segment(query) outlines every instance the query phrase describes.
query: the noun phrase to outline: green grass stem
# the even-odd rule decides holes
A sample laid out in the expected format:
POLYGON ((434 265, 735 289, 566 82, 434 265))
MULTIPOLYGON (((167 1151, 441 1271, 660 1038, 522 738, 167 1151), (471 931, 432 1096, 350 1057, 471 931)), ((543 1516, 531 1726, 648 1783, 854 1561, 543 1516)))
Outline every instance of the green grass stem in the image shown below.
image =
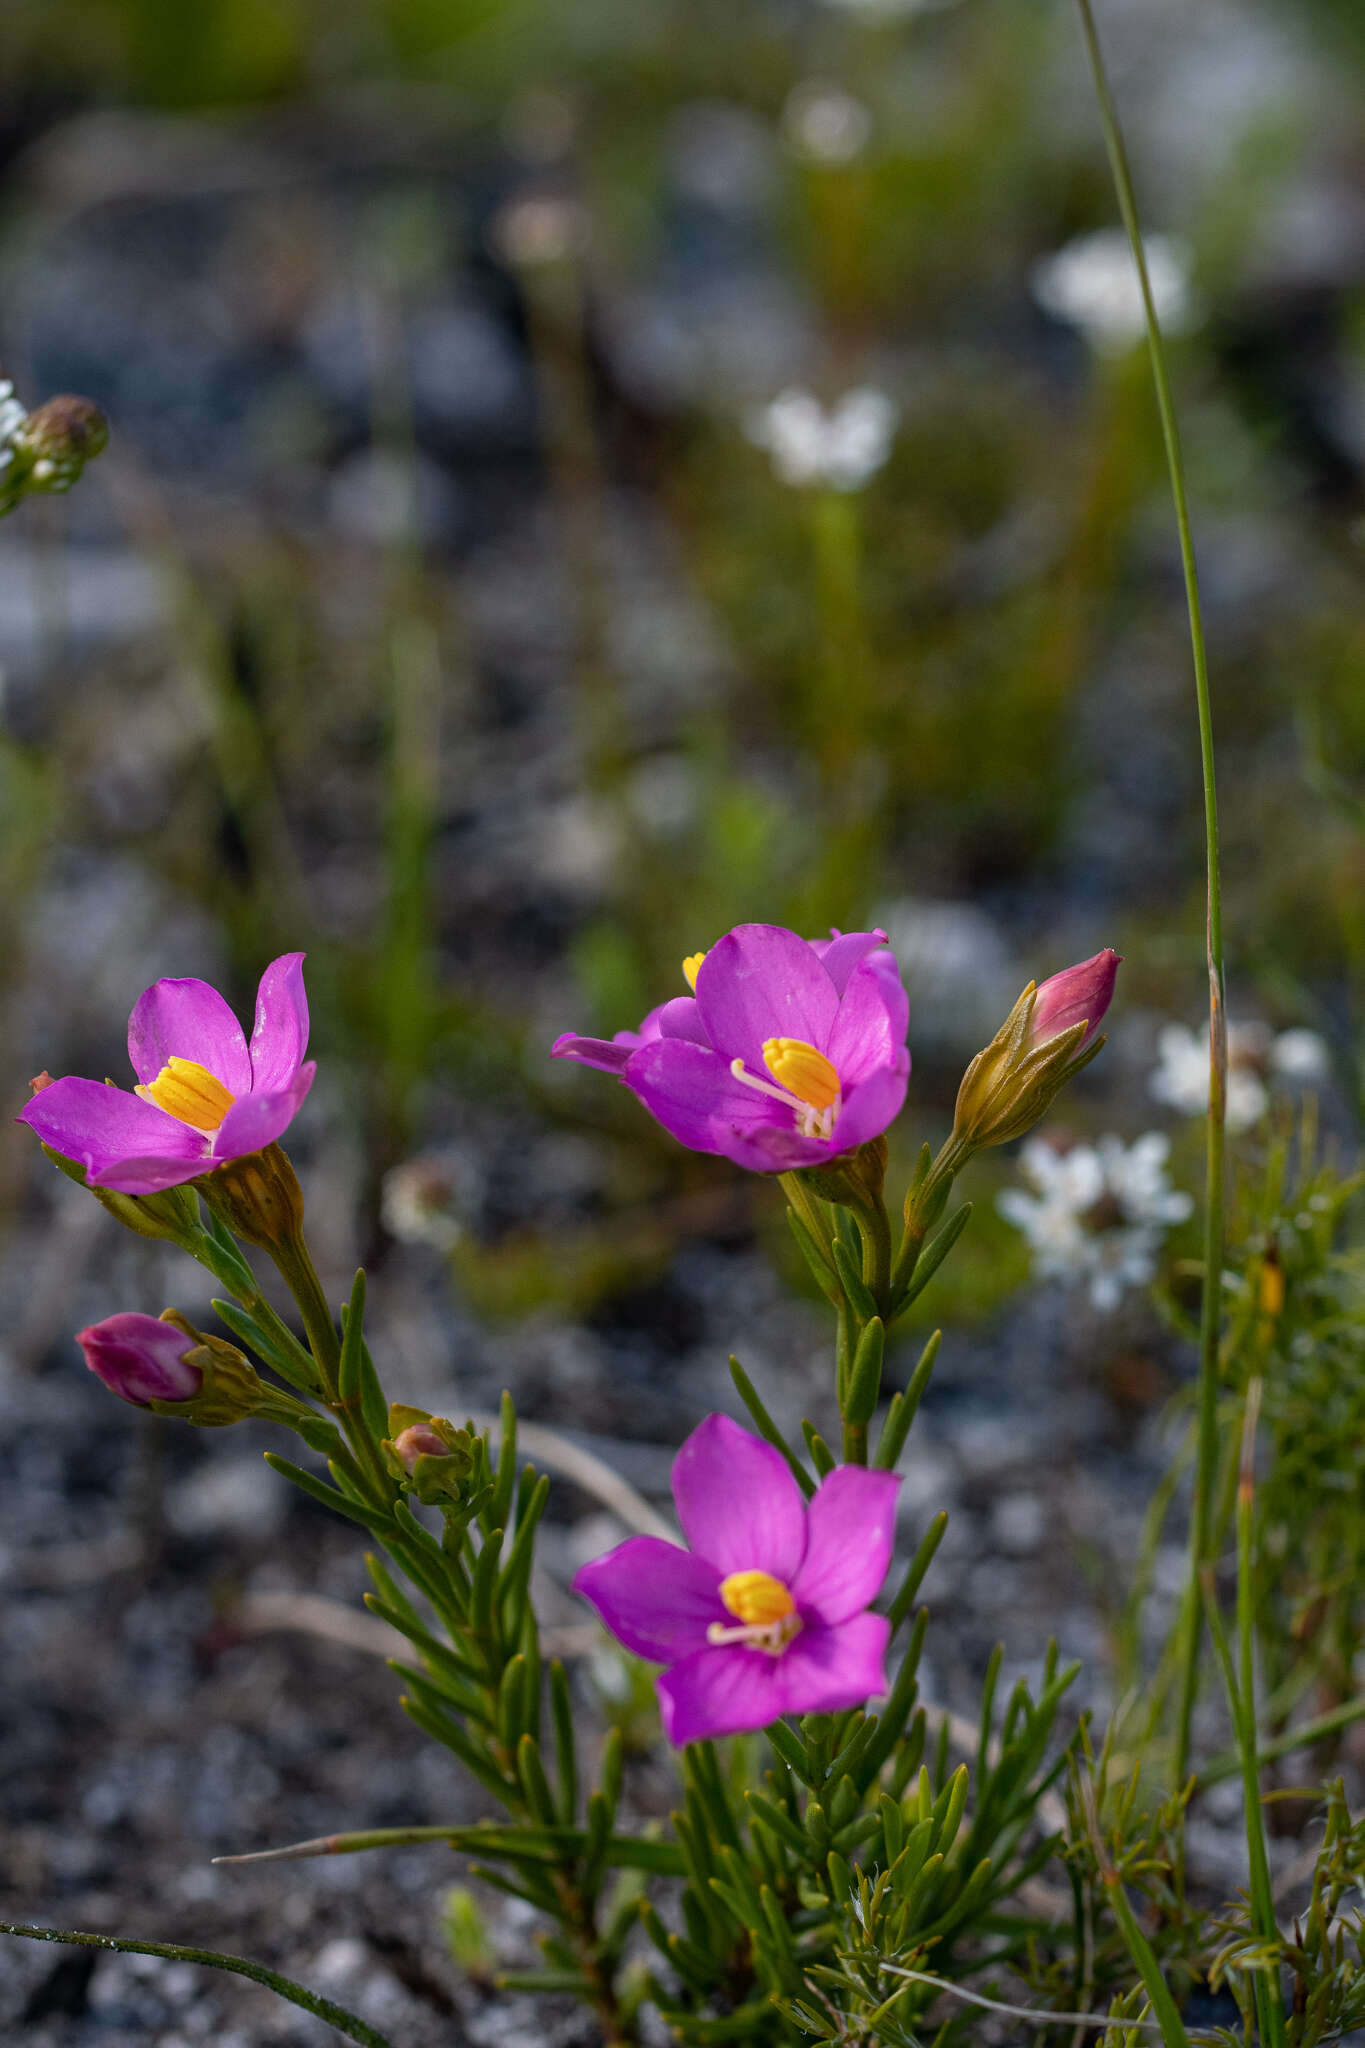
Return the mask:
MULTIPOLYGON (((1224 1123, 1226 1068, 1226 1032, 1218 820, 1210 693, 1199 581, 1190 521, 1184 464, 1165 350, 1146 262, 1132 178, 1116 108, 1109 85, 1090 0, 1077 0, 1114 184, 1140 282, 1153 376, 1178 530, 1193 659, 1204 798, 1207 872, 1206 946, 1210 1013, 1210 1093, 1207 1125, 1204 1272, 1200 1333, 1200 1368, 1194 1510, 1190 1530, 1190 1580, 1192 1588, 1211 1559, 1218 1442, 1217 1415, 1224 1222, 1224 1123)), ((1200 1601, 1193 1597, 1186 1602, 1187 1621, 1171 1780, 1180 1786, 1187 1773, 1202 1632, 1200 1601)))

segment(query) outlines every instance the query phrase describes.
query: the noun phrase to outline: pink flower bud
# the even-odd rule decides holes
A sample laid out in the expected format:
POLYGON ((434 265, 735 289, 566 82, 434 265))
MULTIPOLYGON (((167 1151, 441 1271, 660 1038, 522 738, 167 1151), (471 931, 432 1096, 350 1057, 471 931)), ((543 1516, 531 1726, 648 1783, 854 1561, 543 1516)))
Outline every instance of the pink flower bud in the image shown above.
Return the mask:
POLYGON ((420 1456, 444 1458, 449 1456, 451 1447, 436 1431, 427 1425, 417 1424, 404 1429, 393 1441, 393 1448, 406 1471, 411 1475, 420 1456))
POLYGON ((187 1359, 197 1347, 195 1339, 169 1323, 142 1313, 127 1312, 114 1315, 76 1334, 89 1367, 115 1395, 138 1406, 146 1406, 153 1400, 175 1402, 188 1401, 201 1391, 203 1371, 187 1359))
POLYGON ((1108 947, 1096 955, 1051 977, 1037 989, 1029 1033, 1029 1044, 1033 1048, 1083 1022, 1089 1025, 1077 1048, 1078 1052, 1093 1041, 1112 999, 1117 971, 1122 957, 1108 947))

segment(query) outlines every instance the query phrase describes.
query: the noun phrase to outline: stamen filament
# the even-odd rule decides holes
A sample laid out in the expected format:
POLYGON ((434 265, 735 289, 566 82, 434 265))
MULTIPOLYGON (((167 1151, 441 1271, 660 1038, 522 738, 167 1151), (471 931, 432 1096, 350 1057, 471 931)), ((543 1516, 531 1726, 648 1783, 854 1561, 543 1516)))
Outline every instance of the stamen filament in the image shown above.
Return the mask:
POLYGON ((777 1085, 761 1079, 748 1071, 742 1058, 736 1057, 729 1064, 733 1078, 755 1091, 781 1103, 793 1111, 796 1128, 802 1136, 828 1141, 832 1138, 841 1102, 839 1095, 824 1108, 819 1108, 777 1085))

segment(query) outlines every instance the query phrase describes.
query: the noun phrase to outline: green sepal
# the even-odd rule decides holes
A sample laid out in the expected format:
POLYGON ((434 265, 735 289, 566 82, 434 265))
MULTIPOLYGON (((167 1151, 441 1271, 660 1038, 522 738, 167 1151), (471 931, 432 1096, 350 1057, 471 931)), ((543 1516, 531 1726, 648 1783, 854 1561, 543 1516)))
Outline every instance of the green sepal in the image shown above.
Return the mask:
POLYGON ((893 1469, 897 1463, 935 1364, 942 1338, 942 1330, 936 1330, 929 1337, 907 1387, 893 1395, 871 1463, 874 1469, 893 1469))
POLYGON ((785 1439, 737 1358, 731 1354, 730 1369, 732 1379, 761 1436, 781 1452, 803 1492, 809 1497, 815 1491, 815 1483, 785 1439))
POLYGON ((962 1205, 937 1231, 924 1247, 916 1262, 912 1273, 897 1295, 893 1296, 892 1317, 899 1316, 918 1298, 955 1245, 971 1216, 973 1205, 968 1201, 962 1205))
POLYGON ((265 1461, 279 1474, 326 1507, 372 1530, 382 1531, 393 1527, 389 1517, 377 1508, 369 1506, 327 1484, 274 1452, 265 1452, 265 1461))
POLYGON ((364 1316, 366 1296, 366 1277, 364 1268, 356 1271, 349 1303, 341 1311, 342 1340, 338 1370, 338 1389, 341 1402, 349 1407, 361 1398, 363 1386, 362 1357, 364 1316))
POLYGON ((863 1280, 861 1272, 860 1256, 839 1233, 833 1240, 832 1250, 845 1298, 860 1322, 865 1324, 878 1315, 878 1305, 874 1296, 863 1280))
POLYGON ((803 1420, 802 1429, 807 1448, 818 1475, 822 1479, 835 1469, 837 1461, 833 1453, 809 1420, 803 1420))
POLYGON ((565 1667, 557 1658, 550 1663, 549 1686, 555 1754, 559 1817, 566 1825, 572 1825, 577 1818, 577 1773, 576 1746, 571 1699, 565 1667))
POLYGON ((796 1210, 789 1207, 787 1211, 788 1221, 795 1241, 820 1290, 835 1307, 839 1306, 842 1298, 839 1280, 807 1226, 796 1210))
POLYGON ((844 1422, 858 1426, 866 1425, 875 1410, 880 1393, 885 1349, 885 1324, 875 1315, 866 1323, 858 1342, 850 1370, 844 1412, 844 1422))
POLYGON ((918 1593, 924 1577, 947 1529, 949 1518, 946 1510, 942 1510, 932 1520, 920 1542, 888 1612, 893 1632, 906 1617, 918 1593))

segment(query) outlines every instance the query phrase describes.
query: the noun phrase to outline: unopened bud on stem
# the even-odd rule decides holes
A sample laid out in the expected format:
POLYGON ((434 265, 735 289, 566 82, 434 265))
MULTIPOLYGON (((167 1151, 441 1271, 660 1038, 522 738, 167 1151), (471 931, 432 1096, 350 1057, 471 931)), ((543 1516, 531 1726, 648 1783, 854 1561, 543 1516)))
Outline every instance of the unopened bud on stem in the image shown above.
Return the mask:
POLYGON ((167 1310, 160 1319, 136 1312, 116 1314, 76 1335, 90 1367, 111 1391, 128 1402, 202 1426, 226 1426, 259 1411, 265 1391, 253 1367, 240 1351, 223 1340, 202 1334, 175 1310, 167 1310))
POLYGON ((1061 1087, 1097 1054, 1105 1040, 1096 1033, 1112 997, 1120 956, 1108 949, 1051 978, 1039 988, 1030 983, 991 1042, 972 1060, 959 1088, 951 1144, 955 1172, 974 1151, 1022 1136, 1044 1116, 1061 1087))

